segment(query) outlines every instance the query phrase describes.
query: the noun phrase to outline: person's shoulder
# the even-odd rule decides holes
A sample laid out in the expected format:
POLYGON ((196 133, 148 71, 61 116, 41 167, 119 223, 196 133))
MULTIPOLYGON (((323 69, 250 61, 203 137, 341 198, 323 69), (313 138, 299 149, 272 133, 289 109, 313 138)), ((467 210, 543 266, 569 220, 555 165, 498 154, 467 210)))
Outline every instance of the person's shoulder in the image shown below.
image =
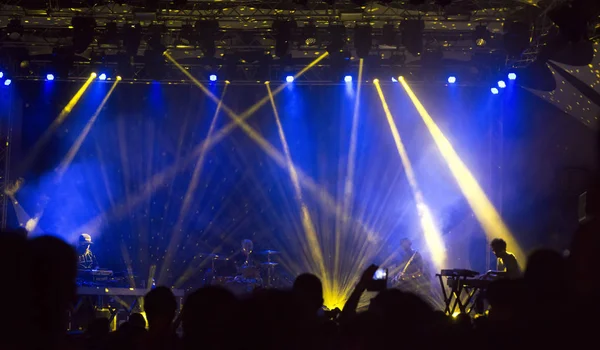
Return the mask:
POLYGON ((505 259, 506 260, 516 261, 517 260, 516 257, 513 253, 509 252, 507 252, 505 259))

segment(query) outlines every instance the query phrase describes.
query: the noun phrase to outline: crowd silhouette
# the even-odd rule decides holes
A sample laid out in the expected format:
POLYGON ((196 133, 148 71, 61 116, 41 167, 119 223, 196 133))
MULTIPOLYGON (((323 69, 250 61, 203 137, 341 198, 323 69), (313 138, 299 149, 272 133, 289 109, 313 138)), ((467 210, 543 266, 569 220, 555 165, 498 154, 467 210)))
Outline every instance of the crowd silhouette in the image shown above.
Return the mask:
POLYGON ((490 307, 488 314, 479 317, 463 314, 453 317, 435 309, 416 294, 396 289, 380 291, 371 301, 367 311, 357 312, 358 300, 365 290, 365 285, 377 267, 373 265, 367 269, 341 312, 323 312, 322 282, 313 274, 303 274, 297 277, 291 290, 259 290, 241 299, 222 287, 212 286, 200 288, 187 296, 180 314, 175 297, 169 288, 159 286, 148 292, 144 299, 146 318, 135 312, 112 333, 107 318, 97 318, 89 323, 83 334, 71 335, 66 332, 69 312, 76 300, 77 257, 72 247, 56 237, 44 236, 29 239, 23 231, 6 232, 0 235, 0 260, 5 269, 1 293, 4 319, 0 339, 0 349, 61 349, 88 350, 121 349, 125 350, 202 349, 240 350, 245 349, 342 349, 346 350, 381 349, 483 348, 490 349, 523 348, 580 348, 593 346, 597 325, 599 286, 596 274, 599 263, 595 255, 600 247, 600 226, 595 220, 582 226, 575 235, 568 256, 551 250, 537 250, 530 255, 523 277, 515 279, 501 279, 491 283, 485 295, 490 307))

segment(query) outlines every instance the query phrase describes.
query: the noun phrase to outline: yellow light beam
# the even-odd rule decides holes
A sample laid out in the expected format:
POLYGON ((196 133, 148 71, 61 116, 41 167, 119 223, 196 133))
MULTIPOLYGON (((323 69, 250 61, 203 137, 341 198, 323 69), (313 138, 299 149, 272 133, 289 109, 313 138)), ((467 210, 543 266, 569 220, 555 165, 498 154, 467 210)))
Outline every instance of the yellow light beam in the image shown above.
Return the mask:
MULTIPOLYGON (((356 156, 358 128, 360 101, 362 83, 364 59, 360 57, 359 62, 358 78, 352 120, 350 142, 346 170, 346 176, 344 186, 343 199, 344 197, 343 208, 344 216, 348 216, 352 215, 352 203, 354 182, 354 178, 356 163, 356 156)), ((336 225, 334 233, 334 248, 335 252, 334 267, 334 280, 339 280, 342 276, 339 275, 340 269, 340 260, 341 238, 342 232, 348 232, 346 225, 336 225)))
POLYGON ((70 165, 75 156, 80 148, 83 142, 89 133, 96 120, 112 94, 120 80, 121 79, 116 79, 112 85, 110 89, 90 119, 86 124, 82 132, 81 132, 63 160, 62 161, 57 170, 57 182, 61 180, 62 177, 70 165))
MULTIPOLYGON (((375 236, 375 232, 359 221, 355 220, 351 217, 345 216, 341 207, 328 193, 317 185, 312 178, 304 174, 301 170, 294 166, 299 181, 301 185, 312 193, 316 198, 320 200, 320 204, 329 212, 333 212, 336 216, 341 217, 344 222, 354 222, 368 236, 375 236)), ((288 170, 287 162, 285 156, 279 151, 269 142, 265 139, 242 118, 233 112, 229 113, 223 108, 227 115, 233 119, 234 124, 240 127, 246 134, 251 139, 264 151, 280 166, 284 169, 288 170)), ((338 295, 347 295, 353 286, 349 286, 342 291, 338 291, 338 295)), ((205 87, 196 79, 192 77, 192 82, 204 91, 205 87)), ((218 132, 207 144, 211 146, 219 135, 218 132)), ((273 95, 278 90, 273 90, 273 95)), ((226 129, 222 127, 221 131, 226 129)), ((182 66, 180 69, 184 69, 182 66)))
POLYGON ((270 84, 266 84, 266 86, 278 129, 279 135, 284 151, 286 165, 295 193, 296 198, 301 207, 301 220, 306 237, 311 258, 316 265, 323 283, 324 290, 329 290, 329 279, 325 267, 322 249, 316 231, 314 224, 306 204, 303 198, 297 171, 293 163, 288 145, 270 86, 270 84))
POLYGON ((39 218, 30 216, 25 210, 19 203, 12 193, 6 193, 8 196, 12 204, 16 214, 19 226, 23 227, 29 232, 33 232, 37 226, 38 222, 39 222, 39 218))
MULTIPOLYGON (((299 181, 302 186, 308 190, 319 200, 321 205, 328 211, 334 213, 334 215, 341 217, 344 222, 354 222, 368 236, 374 236, 375 232, 361 222, 350 217, 345 216, 341 207, 327 192, 316 184, 313 179, 306 175, 298 168, 294 166, 299 181)), ((264 138, 253 128, 239 116, 234 113, 228 114, 241 129, 249 137, 281 167, 287 170, 287 162, 285 156, 279 151, 269 142, 264 138)), ((348 292, 352 287, 348 286, 348 292)), ((348 294, 339 294, 343 296, 348 294)))
POLYGON ((21 165, 21 168, 25 170, 29 168, 40 152, 60 125, 64 122, 72 110, 74 108, 89 86, 96 77, 96 73, 92 73, 67 104, 62 110, 58 116, 44 133, 38 140, 21 165))
MULTIPOLYGON (((199 144, 192 150, 191 154, 180 162, 155 175, 147 182, 142 186, 142 190, 131 199, 125 203, 121 203, 109 213, 103 213, 92 219, 76 231, 81 231, 82 229, 95 231, 108 214, 119 217, 129 209, 136 206, 143 202, 159 185, 179 172, 180 169, 184 169, 191 162, 201 153, 205 150, 209 150, 233 131, 237 126, 236 122, 232 121, 217 131, 211 140, 205 140, 199 144)), ((178 63, 167 53, 164 55, 194 83, 214 101, 219 99, 194 77, 182 66, 178 63)), ((237 117, 243 120, 248 118, 252 115, 263 105, 269 100, 267 96, 251 107, 237 117)), ((329 54, 325 53, 317 58, 306 67, 296 74, 296 78, 303 74, 319 62, 329 54)), ((228 107, 223 104, 222 108, 230 116, 236 114, 228 107)), ((283 84, 273 91, 276 94, 285 88, 288 84, 283 84)))
POLYGON ((381 101, 382 106, 387 120, 406 174, 409 183, 413 193, 416 204, 421 226, 423 231, 426 243, 431 252, 431 257, 438 270, 444 267, 446 256, 445 248, 438 228, 434 221, 429 209, 426 204, 415 175, 412 165, 400 136, 398 130, 383 93, 378 80, 375 80, 374 83, 381 101))
MULTIPOLYGON (((164 281, 167 276, 166 272, 180 243, 183 232, 182 228, 190 207, 195 198, 194 194, 198 186, 199 180, 202 173, 206 155, 206 148, 203 148, 195 165, 191 180, 188 185, 176 223, 174 227, 160 272, 158 276, 158 281, 159 285, 163 285, 164 281)), ((216 125, 217 119, 223 105, 222 100, 224 98, 228 84, 226 84, 224 88, 211 121, 205 140, 210 140, 216 125)))
POLYGON ((514 253, 521 267, 525 267, 525 255, 523 251, 489 199, 475 178, 461 159, 449 141, 444 135, 402 76, 398 78, 400 82, 419 113, 432 136, 439 150, 446 162, 450 170, 486 234, 490 238, 499 238, 503 239, 514 253))
POLYGON ((359 66, 357 88, 355 99, 351 130, 351 134, 349 148, 347 171, 344 189, 344 209, 347 215, 350 210, 350 206, 352 201, 352 197, 356 157, 358 126, 361 88, 362 84, 363 62, 362 57, 359 61, 359 66))
MULTIPOLYGON (((219 103, 219 98, 217 97, 187 70, 176 61, 169 53, 165 52, 164 55, 170 61, 178 68, 197 86, 212 100, 216 103, 219 103)), ((244 120, 248 118, 269 101, 269 97, 267 95, 241 114, 238 117, 244 120)), ((325 52, 300 71, 294 76, 295 79, 303 75, 307 71, 317 64, 326 57, 329 55, 325 52)), ((220 129, 219 134, 223 132, 229 133, 231 127, 231 129, 235 128, 235 123, 231 124, 231 123, 220 129)), ((277 87, 272 93, 276 95, 290 84, 288 82, 277 87)), ((227 106, 223 104, 222 108, 230 116, 236 114, 227 106)))

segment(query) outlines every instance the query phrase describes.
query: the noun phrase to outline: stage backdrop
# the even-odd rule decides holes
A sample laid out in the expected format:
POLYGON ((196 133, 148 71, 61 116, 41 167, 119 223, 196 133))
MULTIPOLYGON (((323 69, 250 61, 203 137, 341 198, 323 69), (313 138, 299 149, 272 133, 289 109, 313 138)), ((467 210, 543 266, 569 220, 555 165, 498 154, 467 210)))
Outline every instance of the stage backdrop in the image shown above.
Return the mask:
MULTIPOLYGON (((22 212, 14 225, 28 217, 40 219, 33 234, 53 233, 74 243, 81 232, 91 233, 102 266, 114 269, 128 269, 144 280, 154 267, 166 284, 182 284, 181 276, 192 274, 202 265, 200 253, 217 253, 232 257, 239 251, 242 238, 254 240, 254 250, 271 249, 283 251, 280 268, 292 275, 314 269, 311 241, 303 224, 302 202, 307 208, 327 271, 337 278, 347 279, 367 262, 383 262, 397 250, 400 238, 412 238, 417 249, 427 252, 412 193, 374 85, 363 84, 359 103, 354 162, 350 162, 352 125, 355 108, 356 84, 315 86, 289 85, 274 98, 285 138, 284 143, 269 100, 247 119, 248 128, 228 127, 233 120, 221 109, 214 124, 213 139, 207 136, 218 105, 193 85, 119 84, 62 177, 54 171, 72 147, 110 87, 110 83, 95 82, 30 167, 14 169, 25 180, 17 196, 22 212), (302 200, 298 194, 285 159, 285 143, 298 174, 302 200), (350 190, 346 188, 350 166, 353 172, 350 190)), ((548 124, 560 119, 561 130, 582 144, 592 142, 591 132, 573 127, 569 120, 516 88, 504 94, 515 96, 494 96, 481 87, 416 86, 414 91, 493 201, 504 208, 509 225, 521 228, 520 213, 531 208, 550 182, 542 179, 532 160, 543 155, 532 138, 540 138, 539 110, 547 111, 548 124), (498 124, 504 114, 503 132, 498 124), (546 186, 533 188, 541 180, 546 186)), ((448 253, 447 266, 484 270, 487 241, 413 104, 398 83, 382 87, 421 188, 443 237, 448 253)), ((24 159, 80 85, 62 82, 22 82, 16 88, 23 104, 21 144, 17 153, 24 159)), ((208 88, 234 112, 240 114, 268 95, 265 84, 251 86, 215 85, 208 88)), ((559 166, 550 161, 547 168, 563 167, 568 161, 589 167, 593 156, 587 155, 574 159, 566 155, 559 166)), ((552 152, 553 145, 570 141, 542 138, 546 152, 552 152)), ((527 228, 525 235, 515 235, 531 246, 532 229, 527 228)))

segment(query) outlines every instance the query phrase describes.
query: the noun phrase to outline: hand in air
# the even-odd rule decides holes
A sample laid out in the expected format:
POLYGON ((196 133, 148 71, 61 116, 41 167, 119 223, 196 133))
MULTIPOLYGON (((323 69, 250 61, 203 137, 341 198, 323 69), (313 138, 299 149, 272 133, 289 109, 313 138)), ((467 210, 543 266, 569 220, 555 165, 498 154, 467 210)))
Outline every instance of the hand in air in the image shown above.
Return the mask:
POLYGON ((362 287, 366 288, 367 285, 372 279, 379 266, 372 264, 364 271, 360 279, 359 284, 362 287))

